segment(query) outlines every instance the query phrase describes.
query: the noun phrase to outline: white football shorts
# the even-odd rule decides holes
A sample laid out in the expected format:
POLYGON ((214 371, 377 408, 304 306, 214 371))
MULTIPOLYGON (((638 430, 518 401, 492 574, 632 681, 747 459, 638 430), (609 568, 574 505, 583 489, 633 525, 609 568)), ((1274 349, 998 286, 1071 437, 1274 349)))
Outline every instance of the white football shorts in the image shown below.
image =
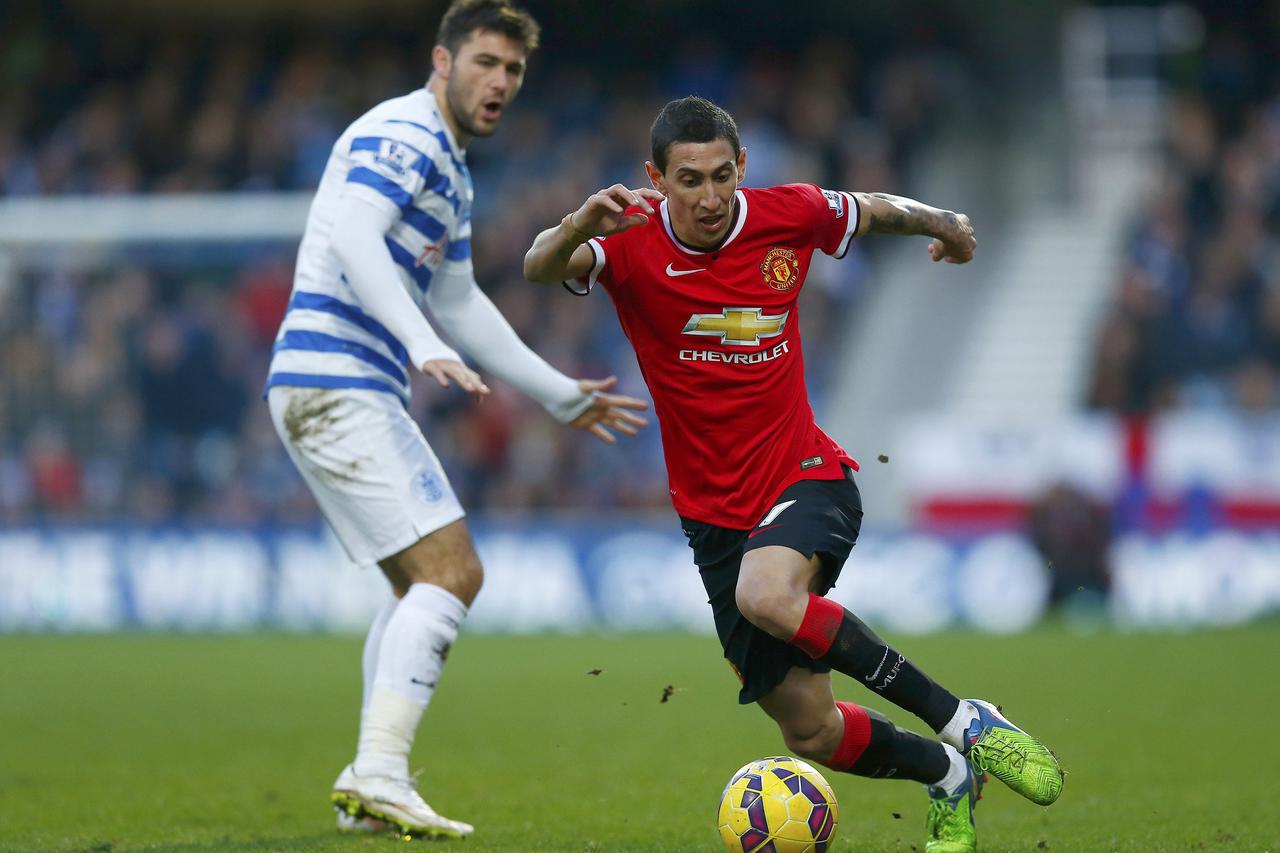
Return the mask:
POLYGON ((361 565, 374 564, 466 515, 441 467, 418 426, 396 396, 379 391, 275 386, 269 390, 268 403, 274 427, 314 496, 322 512, 351 559, 361 565))

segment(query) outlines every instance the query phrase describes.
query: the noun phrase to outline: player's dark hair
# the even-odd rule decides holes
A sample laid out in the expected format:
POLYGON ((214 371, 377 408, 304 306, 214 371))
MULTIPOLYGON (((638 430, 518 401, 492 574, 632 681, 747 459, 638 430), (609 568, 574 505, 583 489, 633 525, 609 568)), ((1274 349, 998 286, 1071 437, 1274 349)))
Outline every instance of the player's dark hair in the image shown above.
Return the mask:
POLYGON ((651 128, 651 147, 652 161, 660 171, 665 172, 667 164, 667 155, 671 145, 683 142, 703 143, 723 139, 730 143, 735 156, 740 148, 738 129, 735 121, 725 110, 706 99, 696 96, 688 96, 667 103, 659 113, 651 128))
POLYGON ((509 0, 454 0, 442 18, 435 41, 455 55, 463 42, 475 32, 494 32, 505 36, 523 45, 526 54, 532 53, 540 44, 540 26, 529 12, 512 4, 509 0))

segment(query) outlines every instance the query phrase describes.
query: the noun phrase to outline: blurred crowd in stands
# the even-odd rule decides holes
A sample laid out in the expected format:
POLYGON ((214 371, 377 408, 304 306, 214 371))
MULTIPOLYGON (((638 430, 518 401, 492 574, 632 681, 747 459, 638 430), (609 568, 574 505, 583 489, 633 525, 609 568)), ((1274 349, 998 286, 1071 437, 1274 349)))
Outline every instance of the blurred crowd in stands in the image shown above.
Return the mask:
MULTIPOLYGON (((90 264, 45 259, 0 269, 0 523, 47 519, 241 523, 314 521, 316 509, 274 435, 259 397, 269 350, 291 286, 294 244, 107 248, 90 264)), ((650 120, 665 99, 696 91, 734 111, 748 152, 748 185, 798 181, 911 194, 914 157, 964 102, 971 65, 923 27, 907 38, 864 35, 856 51, 833 30, 826 41, 753 31, 750 44, 697 38, 666 54, 601 64, 550 44, 534 58, 526 88, 494 138, 475 142, 468 156, 476 186, 474 254, 478 280, 523 337, 553 364, 576 376, 620 375, 622 391, 643 396, 642 382, 604 293, 581 299, 523 282, 519 261, 532 236, 603 184, 642 184, 650 120)), ((38 12, 14 15, 0 30, 0 197, 282 190, 313 189, 334 141, 349 121, 377 102, 423 84, 430 34, 308 32, 207 35, 77 27, 38 12)), ((1158 185, 1140 207, 1119 268, 1114 305, 1099 326, 1089 406, 1127 414, 1204 405, 1274 413, 1280 401, 1280 102, 1274 50, 1239 29, 1212 29, 1191 70, 1183 67, 1171 105, 1158 185)), ((502 384, 483 406, 419 382, 412 407, 467 508, 499 512, 567 508, 665 510, 669 505, 656 426, 613 449, 555 424, 533 404, 502 384)), ((807 354, 837 352, 834 333, 862 290, 874 241, 839 262, 815 263, 801 306, 807 354)), ((810 390, 821 419, 830 360, 808 359, 810 390)))
MULTIPOLYGON (((272 247, 215 247, 174 258, 153 246, 109 251, 91 266, 34 265, 10 270, 0 296, 0 523, 50 519, 239 523, 313 521, 317 511, 274 435, 259 396, 270 347, 289 294, 295 244, 272 247)), ((718 99, 736 113, 748 153, 748 185, 795 181, 905 192, 911 158, 963 74, 937 50, 904 48, 864 65, 847 46, 824 43, 782 51, 765 41, 759 51, 732 55, 712 41, 655 73, 588 69, 548 50, 535 57, 526 89, 495 137, 475 143, 468 155, 476 186, 474 254, 478 280, 525 340, 559 368, 578 376, 620 375, 622 392, 645 395, 639 374, 603 293, 584 299, 523 282, 519 262, 533 235, 604 184, 642 182, 650 119, 667 98, 694 91, 718 99)), ((423 84, 427 51, 423 45, 363 40, 358 50, 313 40, 117 36, 79 40, 34 17, 0 31, 0 196, 312 189, 341 129, 372 104, 423 84)), ((641 437, 608 449, 586 434, 560 427, 533 404, 501 384, 482 406, 423 383, 416 387, 413 409, 467 508, 494 511, 560 508, 653 509, 669 506, 656 424, 641 437)), ((801 304, 808 352, 833 351, 830 330, 859 292, 868 262, 858 247, 844 261, 816 264, 801 304)), ((814 405, 821 409, 825 359, 809 360, 814 405)))
POLYGON ((1157 186, 1141 206, 1119 270, 1113 307, 1099 328, 1090 406, 1129 414, 1187 408, 1237 409, 1249 412, 1274 412, 1280 404, 1280 66, 1276 61, 1276 43, 1263 34, 1228 28, 1210 34, 1196 65, 1172 101, 1157 186))

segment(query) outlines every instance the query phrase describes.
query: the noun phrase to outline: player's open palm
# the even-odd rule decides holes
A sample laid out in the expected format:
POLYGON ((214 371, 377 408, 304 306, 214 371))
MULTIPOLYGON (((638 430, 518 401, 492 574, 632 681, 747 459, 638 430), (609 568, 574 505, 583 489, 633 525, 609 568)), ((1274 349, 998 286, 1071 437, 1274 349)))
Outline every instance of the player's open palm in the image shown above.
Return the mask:
POLYGON ((601 380, 579 379, 578 385, 583 394, 593 394, 592 404, 569 425, 591 432, 607 444, 614 444, 616 439, 611 430, 632 436, 647 425, 647 420, 632 413, 648 409, 648 402, 633 397, 608 393, 617 383, 617 378, 612 376, 601 380))
POLYGON ((570 215, 569 223, 572 228, 582 233, 598 236, 606 236, 619 233, 633 227, 647 223, 649 214, 654 214, 654 209, 651 203, 661 201, 663 195, 652 188, 629 189, 619 183, 591 195, 579 210, 570 215), (624 213, 629 206, 639 207, 644 213, 624 213))

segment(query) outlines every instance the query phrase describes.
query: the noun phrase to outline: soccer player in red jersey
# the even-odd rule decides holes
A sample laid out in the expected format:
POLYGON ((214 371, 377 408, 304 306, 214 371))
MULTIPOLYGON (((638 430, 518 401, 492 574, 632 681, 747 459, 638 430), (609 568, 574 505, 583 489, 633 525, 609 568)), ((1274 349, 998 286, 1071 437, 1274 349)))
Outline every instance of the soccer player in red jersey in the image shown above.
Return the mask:
POLYGON ((967 216, 887 194, 827 190, 806 184, 744 189, 746 158, 732 117, 708 100, 692 96, 666 104, 654 122, 647 171, 653 189, 615 186, 600 191, 534 240, 523 267, 531 282, 560 282, 582 294, 598 283, 608 292, 652 395, 664 445, 671 495, 709 596, 724 654, 743 681, 739 702, 756 702, 778 725, 789 750, 834 769, 865 776, 915 779, 929 787, 929 853, 959 853, 976 848, 972 811, 987 771, 1036 803, 1047 805, 1059 796, 1063 774, 1049 750, 984 701, 960 699, 940 686, 849 611, 827 597, 856 539, 862 516, 855 461, 816 425, 805 388, 797 303, 815 250, 842 258, 854 238, 873 233, 928 236, 931 260, 963 264, 972 259, 976 243, 967 216), (834 701, 829 673, 833 668, 923 719, 941 739, 923 738, 856 704, 834 701))

